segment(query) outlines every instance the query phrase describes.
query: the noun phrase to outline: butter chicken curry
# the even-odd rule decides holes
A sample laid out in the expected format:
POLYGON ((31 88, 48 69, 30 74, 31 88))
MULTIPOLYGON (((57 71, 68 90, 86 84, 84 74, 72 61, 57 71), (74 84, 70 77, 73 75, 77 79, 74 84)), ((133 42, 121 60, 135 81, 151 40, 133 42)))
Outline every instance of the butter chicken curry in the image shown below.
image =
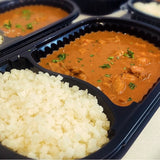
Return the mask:
POLYGON ((68 14, 68 13, 60 8, 52 7, 53 6, 37 5, 30 5, 28 6, 21 7, 5 12, 0 14, 0 30, 2 30, 3 31, 5 36, 10 37, 24 36, 34 31, 44 27, 67 16, 68 14))
POLYGON ((109 97, 111 101, 117 105, 121 106, 125 106, 129 105, 133 102, 140 102, 147 93, 153 86, 157 81, 160 76, 160 52, 159 48, 148 42, 139 38, 126 34, 114 32, 105 31, 103 32, 99 31, 97 32, 93 32, 85 35, 68 44, 44 58, 41 58, 39 64, 44 67, 50 70, 64 74, 76 77, 86 81, 97 87, 105 93, 109 97))

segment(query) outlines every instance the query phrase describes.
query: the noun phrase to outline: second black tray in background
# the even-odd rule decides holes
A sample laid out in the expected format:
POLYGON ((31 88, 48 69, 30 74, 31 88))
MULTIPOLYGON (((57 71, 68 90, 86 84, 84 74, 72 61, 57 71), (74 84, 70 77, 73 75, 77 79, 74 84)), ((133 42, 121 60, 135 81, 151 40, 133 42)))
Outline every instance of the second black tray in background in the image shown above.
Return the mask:
MULTIPOLYGON (((0 1, 0 13, 2 13, 6 11, 11 10, 18 7, 30 5, 39 5, 39 4, 43 5, 47 5, 60 8, 68 12, 69 14, 68 16, 64 18, 50 24, 40 29, 25 36, 21 36, 13 38, 6 37, 2 35, 4 37, 4 41, 0 46, 0 57, 1 57, 17 49, 27 45, 28 44, 33 43, 37 40, 62 28, 70 24, 71 24, 72 20, 74 20, 79 14, 79 7, 73 2, 69 0, 59 0, 61 1, 53 0, 15 0, 9 1, 11 0, 0 1)), ((1 30, 2 34, 4 33, 1 30)))

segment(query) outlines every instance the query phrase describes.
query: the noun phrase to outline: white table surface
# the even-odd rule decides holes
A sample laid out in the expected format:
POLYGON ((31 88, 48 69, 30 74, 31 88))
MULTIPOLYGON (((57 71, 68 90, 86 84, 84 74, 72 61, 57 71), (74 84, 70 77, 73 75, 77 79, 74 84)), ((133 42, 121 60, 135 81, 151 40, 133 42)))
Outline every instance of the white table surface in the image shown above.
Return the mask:
MULTIPOLYGON (((160 160, 160 106, 159 108, 155 113, 151 119, 147 124, 145 127, 134 142, 127 152, 123 157, 122 160, 160 160)), ((120 17, 126 14, 128 12, 125 10, 123 11, 113 12, 115 13, 111 14, 104 17, 106 17, 110 16, 111 17, 120 17)), ((92 17, 91 16, 85 15, 81 15, 72 22, 74 23, 78 21, 81 20, 88 18, 92 17)))

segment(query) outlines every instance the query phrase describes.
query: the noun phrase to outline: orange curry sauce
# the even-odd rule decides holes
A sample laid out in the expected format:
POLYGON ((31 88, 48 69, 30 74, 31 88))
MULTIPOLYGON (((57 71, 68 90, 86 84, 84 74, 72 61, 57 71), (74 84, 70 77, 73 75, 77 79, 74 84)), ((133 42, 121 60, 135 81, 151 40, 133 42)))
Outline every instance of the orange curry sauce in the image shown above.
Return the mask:
POLYGON ((84 35, 69 44, 68 44, 44 58, 41 58, 39 65, 50 70, 64 74, 76 77, 86 81, 99 88, 109 97, 111 101, 117 105, 122 106, 126 106, 130 104, 134 101, 139 103, 143 98, 157 81, 160 76, 160 50, 152 44, 139 38, 127 34, 112 32, 105 31, 103 32, 99 31, 84 35))
POLYGON ((24 36, 34 31, 44 27, 67 16, 68 14, 68 13, 60 8, 52 7, 53 6, 37 5, 29 5, 27 6, 21 7, 5 12, 0 14, 0 30, 2 30, 3 31, 5 36, 10 37, 24 36))

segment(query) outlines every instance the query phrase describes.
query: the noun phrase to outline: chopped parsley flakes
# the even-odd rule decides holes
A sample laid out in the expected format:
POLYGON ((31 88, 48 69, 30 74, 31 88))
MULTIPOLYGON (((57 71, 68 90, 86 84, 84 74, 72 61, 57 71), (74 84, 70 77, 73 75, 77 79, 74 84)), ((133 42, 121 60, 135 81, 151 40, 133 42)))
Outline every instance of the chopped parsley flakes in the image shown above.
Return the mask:
POLYGON ((134 58, 134 52, 130 50, 129 49, 128 47, 126 54, 125 52, 123 56, 130 58, 134 58))
POLYGON ((81 58, 77 58, 77 62, 79 63, 84 59, 81 58))
POLYGON ((97 82, 102 82, 102 80, 97 80, 97 82))
POLYGON ((133 90, 136 86, 134 83, 130 82, 128 86, 131 87, 129 88, 133 90))
POLYGON ((104 65, 101 66, 99 67, 104 69, 106 68, 110 68, 112 67, 108 64, 102 64, 104 65))
POLYGON ((33 27, 31 23, 30 23, 26 25, 27 30, 28 29, 32 29, 33 27))
POLYGON ((129 96, 128 101, 132 101, 132 98, 130 97, 129 96))
POLYGON ((10 19, 6 24, 5 22, 3 26, 7 29, 11 29, 12 25, 10 19))
POLYGON ((106 59, 109 61, 115 59, 113 58, 115 57, 111 56, 106 59))
POLYGON ((111 77, 111 74, 105 74, 105 77, 109 77, 107 78, 111 77))
POLYGON ((61 61, 65 59, 66 59, 66 54, 64 52, 63 54, 59 54, 58 57, 60 61, 61 59, 61 61))
POLYGON ((27 19, 25 20, 29 20, 31 15, 31 14, 30 10, 23 10, 22 13, 23 17, 24 17, 27 19))
POLYGON ((53 59, 52 62, 55 63, 62 61, 66 59, 66 54, 64 53, 60 54, 56 57, 59 59, 53 59))

